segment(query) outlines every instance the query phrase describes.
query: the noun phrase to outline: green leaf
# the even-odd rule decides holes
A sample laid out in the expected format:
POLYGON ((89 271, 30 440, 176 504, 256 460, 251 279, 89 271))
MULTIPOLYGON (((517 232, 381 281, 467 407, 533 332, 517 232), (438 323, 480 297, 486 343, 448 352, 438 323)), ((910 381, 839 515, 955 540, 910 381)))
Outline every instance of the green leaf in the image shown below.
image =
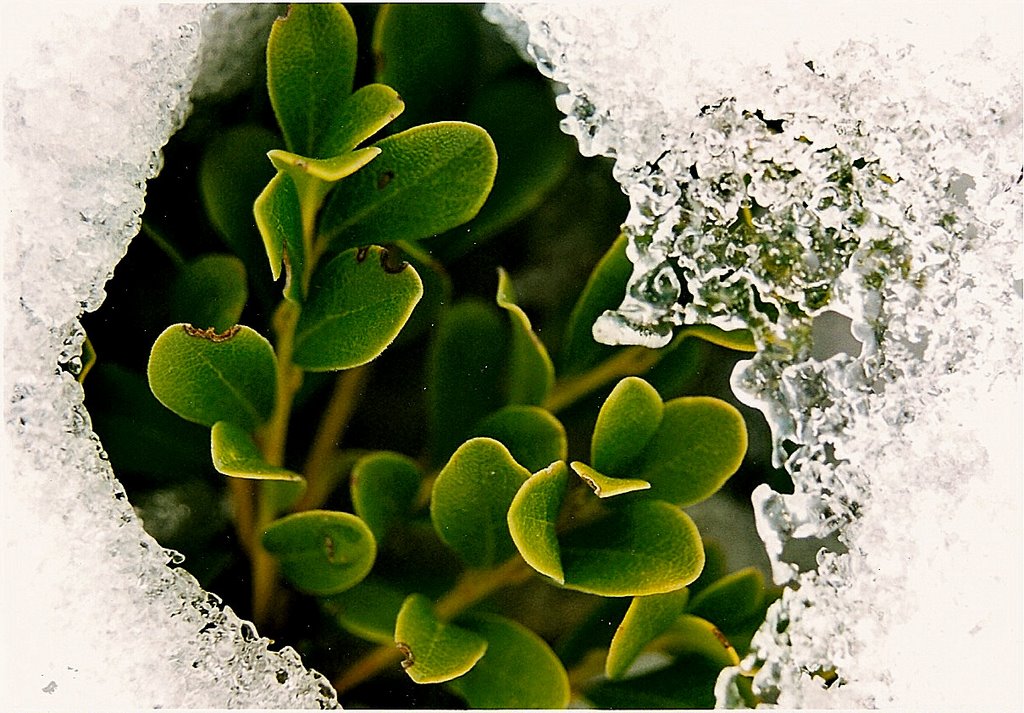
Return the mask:
POLYGON ((339 4, 291 4, 286 16, 275 21, 271 30, 267 48, 268 87, 271 103, 289 150, 307 156, 321 157, 320 148, 326 133, 334 127, 340 111, 341 100, 351 94, 355 70, 357 47, 355 28, 346 10, 339 4))
POLYGON ((685 506, 699 502, 711 496, 740 467, 747 448, 747 434, 742 416, 735 408, 722 400, 710 397, 682 397, 666 403, 661 424, 633 465, 633 475, 651 482, 650 496, 685 506))
POLYGON ((502 374, 508 339, 503 321, 493 307, 474 301, 464 301, 443 314, 430 346, 427 395, 432 441, 431 452, 433 463, 443 463, 464 439, 472 435, 472 430, 481 419, 504 405, 502 374))
POLYGON ((478 214, 463 229, 450 232, 431 240, 432 246, 447 263, 498 233, 509 228, 540 205, 543 200, 567 175, 575 152, 575 146, 571 138, 558 128, 561 117, 547 82, 538 77, 513 77, 486 83, 470 100, 465 119, 484 128, 492 138, 500 159, 491 195, 478 214))
POLYGON ((496 169, 497 159, 493 143, 485 131, 474 125, 458 122, 444 122, 419 126, 374 143, 383 152, 370 166, 350 177, 328 197, 320 218, 321 236, 335 249, 406 240, 413 241, 432 236, 459 225, 476 215, 491 189, 496 169))
POLYGON ((606 476, 584 463, 580 462, 572 462, 571 467, 577 474, 594 492, 600 498, 607 498, 648 489, 651 487, 650 483, 641 479, 618 478, 606 476))
POLYGON ((748 567, 732 573, 712 583, 695 597, 688 608, 690 613, 713 622, 726 631, 731 631, 746 624, 746 620, 760 612, 766 592, 764 578, 760 571, 753 567, 748 567))
POLYGON ((712 325, 705 324, 701 325, 692 325, 680 330, 680 334, 684 333, 688 336, 696 337, 713 344, 737 351, 750 352, 756 352, 757 348, 751 332, 743 329, 727 331, 712 325))
POLYGON ((480 615, 459 622, 485 639, 487 643, 486 653, 469 672, 451 682, 449 686, 475 708, 506 709, 556 709, 568 707, 570 699, 570 687, 567 673, 561 662, 544 640, 521 624, 502 617, 491 615, 480 615))
POLYGON ((699 533, 692 520, 680 509, 668 503, 657 500, 632 502, 611 512, 603 518, 566 534, 561 540, 561 555, 566 587, 603 596, 640 596, 663 593, 680 589, 694 580, 699 574, 704 562, 704 554, 699 533))
POLYGON ((606 661, 605 672, 609 679, 618 679, 624 676, 637 657, 650 642, 670 628, 673 622, 683 614, 689 595, 688 590, 684 588, 673 592, 635 598, 613 637, 606 661))
POLYGON ((673 655, 688 654, 697 654, 713 662, 720 668, 739 665, 739 658, 733 646, 719 629, 712 623, 699 617, 688 614, 684 614, 673 622, 667 633, 659 641, 661 649, 673 655))
POLYGON ((421 474, 415 462, 406 456, 391 452, 376 452, 364 457, 358 461, 352 471, 350 488, 354 512, 365 521, 378 541, 382 541, 393 525, 406 517, 411 510, 420 486, 421 474))
POLYGON ((444 682, 465 674, 481 659, 488 647, 488 641, 479 635, 458 626, 440 621, 435 614, 428 599, 420 594, 412 594, 405 600, 397 617, 394 638, 395 644, 406 654, 402 666, 413 681, 420 684, 444 682))
POLYGON ((371 137, 391 122, 403 112, 405 105, 402 99, 393 88, 380 84, 370 84, 361 88, 341 102, 333 125, 327 128, 321 140, 321 155, 328 157, 338 156, 352 150, 361 143, 371 137))
POLYGON ((371 531, 361 519, 349 513, 318 510, 310 510, 286 516, 272 523, 264 532, 262 538, 263 546, 280 561, 282 574, 298 589, 313 595, 330 595, 349 589, 365 578, 372 568, 376 555, 376 542, 371 531))
POLYGON ((344 629, 366 640, 383 645, 393 644, 397 616, 406 598, 405 594, 392 586, 371 576, 350 589, 322 600, 323 607, 344 629))
POLYGON ((509 405, 484 418, 474 430, 473 435, 492 438, 504 444, 515 460, 531 472, 535 472, 567 457, 567 441, 564 427, 551 413, 537 406, 509 405))
POLYGON ((267 155, 274 167, 290 176, 295 184, 303 210, 307 211, 307 217, 303 219, 312 225, 315 220, 315 213, 319 208, 323 199, 336 182, 351 175, 380 155, 380 150, 374 147, 369 147, 329 158, 321 159, 310 158, 282 150, 270 150, 267 155))
POLYGON ((455 112, 461 112, 475 79, 479 56, 477 31, 468 7, 456 5, 391 4, 382 6, 375 21, 372 43, 377 81, 394 87, 407 103, 407 114, 397 123, 403 128, 445 117, 456 117, 455 112))
MULTIPOLYGON (((273 279, 278 280, 281 274, 282 261, 286 250, 291 270, 301 273, 305 258, 305 248, 303 238, 302 213, 297 188, 289 175, 279 172, 275 176, 255 200, 253 211, 259 232, 263 239, 270 266, 273 279)), ((295 295, 294 290, 301 285, 301 281, 295 282, 289 274, 290 281, 296 283, 294 287, 286 286, 286 294, 295 295)))
POLYGON ((308 299, 301 312, 296 329, 293 362, 304 369, 312 371, 339 370, 362 365, 376 358, 395 338, 405 323, 422 294, 422 282, 414 270, 406 264, 396 267, 389 265, 387 251, 376 246, 345 251, 318 269, 311 280, 308 299))
POLYGON ((509 314, 512 326, 512 339, 506 386, 509 402, 515 404, 538 405, 543 402, 554 383, 554 368, 546 349, 533 330, 529 319, 525 313, 515 302, 515 293, 510 279, 505 271, 499 267, 498 272, 499 278, 496 299, 497 304, 509 314))
POLYGON ((232 421, 250 432, 269 418, 274 406, 276 390, 276 358, 269 342, 249 327, 236 326, 223 333, 196 329, 184 324, 176 324, 167 328, 155 341, 149 359, 147 372, 151 390, 160 402, 184 419, 210 427, 219 421, 232 421))
POLYGON ((601 344, 594 340, 592 330, 595 321, 607 310, 616 309, 622 301, 626 285, 632 273, 632 264, 626 256, 627 237, 621 233, 592 271, 585 287, 572 311, 562 344, 559 373, 566 376, 580 374, 589 370, 617 352, 617 348, 601 344))
POLYGON ((568 482, 568 472, 564 462, 558 461, 532 475, 518 490, 508 510, 507 517, 508 528, 513 541, 523 558, 533 569, 561 584, 565 581, 556 527, 561 506, 565 496, 568 482))
POLYGON ((637 377, 626 377, 616 385, 600 409, 593 433, 591 448, 591 462, 596 470, 618 476, 626 474, 631 464, 657 431, 663 416, 664 406, 658 392, 644 380, 637 377))
POLYGON ((245 306, 248 295, 245 267, 241 260, 234 256, 209 254, 187 264, 177 276, 171 286, 170 301, 171 318, 176 321, 187 323, 202 329, 211 328, 218 332, 226 330, 237 323, 245 306))
POLYGON ((225 475, 247 479, 287 481, 301 483, 305 480, 299 475, 282 467, 274 466, 266 462, 252 438, 244 429, 228 421, 219 421, 213 425, 211 432, 211 448, 213 463, 217 471, 225 475))
POLYGON ((208 217, 229 248, 241 258, 251 271, 262 265, 259 234, 253 213, 253 203, 276 173, 266 161, 267 152, 280 145, 280 137, 258 125, 243 125, 228 130, 213 137, 202 156, 198 172, 200 196, 208 217))
POLYGON ((715 707, 714 687, 721 667, 701 656, 690 655, 679 657, 668 666, 639 676, 619 681, 602 681, 585 691, 586 698, 593 706, 601 708, 658 709, 672 710, 687 709, 710 709, 715 707))
POLYGON ((515 551, 506 520, 506 514, 520 486, 530 477, 530 473, 515 461, 504 446, 495 440, 486 438, 474 438, 461 446, 441 471, 434 483, 430 508, 432 522, 441 539, 454 550, 472 567, 490 567, 508 559, 515 551))

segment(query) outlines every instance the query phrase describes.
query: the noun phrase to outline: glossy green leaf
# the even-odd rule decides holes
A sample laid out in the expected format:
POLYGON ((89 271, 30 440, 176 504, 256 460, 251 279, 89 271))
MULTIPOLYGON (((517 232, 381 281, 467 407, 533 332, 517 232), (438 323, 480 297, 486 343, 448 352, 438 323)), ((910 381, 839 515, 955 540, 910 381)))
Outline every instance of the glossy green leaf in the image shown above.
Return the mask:
POLYGON ((441 539, 454 550, 472 567, 488 567, 498 564, 514 554, 515 548, 509 533, 506 516, 513 499, 522 484, 530 477, 530 473, 515 461, 504 446, 495 440, 486 438, 474 438, 461 446, 441 471, 434 483, 430 508, 432 522, 441 539))
POLYGON ((573 140, 558 128, 560 117, 549 84, 540 76, 530 77, 512 77, 486 83, 470 100, 465 119, 484 128, 492 138, 500 159, 491 195, 478 214, 462 229, 444 234, 431 242, 446 261, 450 261, 511 226, 539 206, 544 199, 566 176, 576 152, 573 140))
POLYGON ((320 155, 327 157, 339 156, 354 149, 361 143, 370 138, 400 115, 403 111, 405 105, 402 99, 392 87, 381 84, 370 84, 359 89, 340 103, 333 125, 327 128, 320 140, 320 155))
POLYGON ((591 447, 591 463, 596 470, 616 476, 627 475, 631 464, 657 431, 662 420, 664 405, 657 391, 645 381, 637 377, 627 377, 617 384, 600 409, 593 433, 591 447))
POLYGON ((750 352, 756 352, 757 348, 751 332, 743 329, 727 331, 712 325, 705 324, 688 326, 679 332, 684 333, 688 336, 693 336, 713 344, 737 351, 750 352))
POLYGON ((481 421, 474 430, 473 435, 492 438, 504 444, 515 460, 530 472, 536 472, 567 456, 567 441, 564 427, 551 413, 539 407, 533 406, 511 405, 494 412, 481 421))
POLYGON ((269 417, 274 407, 276 388, 276 359, 270 342, 249 327, 236 326, 223 333, 196 329, 184 324, 176 324, 167 328, 155 341, 149 358, 147 374, 151 390, 160 402, 184 419, 212 427, 216 422, 228 420, 251 432, 269 417))
POLYGON ((688 608, 690 613, 713 622, 725 631, 731 631, 744 623, 748 618, 759 613, 766 593, 764 578, 760 571, 753 567, 748 567, 729 574, 714 582, 696 596, 688 608))
POLYGON ((302 310, 296 329, 293 362, 305 370, 316 371, 348 369, 372 361, 393 341, 405 323, 422 294, 422 281, 409 265, 391 266, 388 252, 381 247, 373 247, 345 251, 320 267, 312 277, 307 301, 302 310))
POLYGON ((407 595, 390 585, 371 576, 350 589, 322 600, 323 607, 344 629, 366 640, 384 645, 393 644, 397 616, 407 595))
POLYGON ((394 638, 395 644, 406 654, 402 666, 413 681, 420 684, 444 682, 465 674, 481 659, 488 647, 487 639, 459 626, 440 621, 435 614, 428 599, 420 594, 412 594, 405 600, 397 617, 394 638))
POLYGON ((599 682, 585 691, 586 698, 593 706, 602 708, 653 709, 675 710, 684 709, 710 709, 715 707, 714 687, 721 667, 704 657, 695 655, 682 655, 666 667, 624 680, 599 682))
POLYGON ((510 534, 515 545, 523 558, 532 568, 561 584, 565 581, 556 527, 561 506, 565 496, 568 482, 568 472, 564 462, 558 461, 532 475, 518 490, 508 510, 507 521, 510 534))
POLYGON ((350 489, 354 511, 366 522, 377 540, 381 541, 394 524, 402 520, 410 513, 421 483, 421 473, 415 461, 401 454, 390 452, 375 452, 359 460, 353 469, 350 481, 350 489))
POLYGON ((648 489, 652 486, 645 480, 626 478, 617 478, 606 476, 584 463, 580 462, 574 462, 570 465, 576 473, 599 498, 608 498, 648 489))
POLYGON ((690 594, 685 588, 673 592, 634 598, 625 616, 616 631, 609 649, 605 667, 606 676, 610 679, 622 678, 639 655, 650 642, 670 628, 673 622, 683 614, 690 594))
POLYGON ((712 623, 699 617, 685 614, 673 622, 666 634, 659 641, 660 648, 673 655, 686 654, 697 654, 715 663, 720 668, 739 665, 739 658, 735 649, 722 632, 712 623))
POLYGON ((568 707, 570 697, 570 687, 567 673, 562 663, 543 639, 519 623, 495 615, 479 615, 460 622, 467 628, 475 632, 487 641, 487 650, 483 657, 468 673, 452 681, 450 685, 471 707, 495 709, 556 709, 568 707))
POLYGON ((395 124, 402 128, 424 123, 440 118, 455 118, 461 112, 475 78, 479 57, 477 32, 469 7, 452 4, 426 5, 404 3, 383 5, 376 16, 372 41, 377 81, 395 88, 407 103, 407 113, 395 124))
POLYGON ((200 196, 208 217, 224 241, 249 269, 263 268, 264 263, 259 246, 260 237, 253 213, 253 203, 275 174, 273 167, 265 161, 267 152, 281 145, 281 138, 261 126, 248 124, 230 129, 213 137, 204 152, 199 167, 200 196))
POLYGON ((343 99, 351 94, 355 70, 357 46, 355 28, 346 10, 339 4, 291 4, 286 16, 274 21, 267 47, 268 89, 272 106, 283 133, 288 150, 307 156, 321 157, 320 149, 326 133, 335 125, 343 99))
POLYGON ((228 255, 208 254, 188 263, 176 277, 171 287, 170 300, 171 320, 190 324, 201 329, 211 328, 219 332, 224 331, 236 324, 241 315, 248 297, 248 291, 245 267, 239 258, 228 255))
POLYGON ((303 477, 283 467, 274 466, 266 462, 252 438, 244 429, 228 421, 219 421, 213 425, 211 432, 211 449, 213 464, 217 471, 225 475, 247 479, 288 481, 302 483, 303 477))
POLYGON ((566 534, 561 540, 561 555, 566 587, 603 596, 640 596, 663 593, 680 589, 690 583, 699 575, 704 562, 704 554, 699 533, 693 521, 679 508, 662 501, 646 500, 628 503, 596 521, 566 534))
POLYGON ((666 403, 661 424, 633 465, 632 474, 651 483, 650 496, 685 506, 702 501, 716 492, 741 464, 747 448, 746 428, 741 414, 730 404, 712 397, 682 397, 666 403))
POLYGON ((430 346, 427 395, 432 441, 431 451, 433 462, 442 464, 464 439, 471 436, 473 428, 484 417, 505 405, 502 384, 502 371, 507 349, 508 336, 502 319, 494 308, 476 301, 468 301, 458 304, 443 314, 430 346))
POLYGON ((365 578, 372 568, 376 555, 376 542, 371 531, 361 519, 349 513, 318 510, 309 510, 284 517, 272 523, 263 533, 262 545, 279 559, 282 573, 297 589, 313 595, 330 595, 349 589, 365 578))
POLYGON ((346 179, 342 189, 332 192, 326 202, 320 218, 320 233, 334 249, 406 240, 415 241, 437 234, 461 224, 476 215, 491 189, 496 169, 497 159, 493 143, 485 131, 473 125, 459 122, 444 122, 419 126, 374 143, 383 152, 369 166, 346 179))
MULTIPOLYGON (((287 174, 279 172, 267 185, 257 198, 253 209, 255 220, 269 260, 273 279, 279 279, 282 269, 282 262, 286 252, 290 266, 294 269, 301 268, 305 259, 305 249, 303 238, 302 215, 298 192, 293 180, 287 174)), ((294 287, 288 286, 285 293, 294 294, 294 287)), ((301 283, 293 280, 297 288, 301 283)))
POLYGON ((559 373, 568 376, 583 373, 618 352, 617 348, 601 344, 594 340, 592 330, 595 321, 607 310, 615 309, 621 304, 625 291, 625 287, 632 273, 632 264, 626 256, 627 239, 625 235, 619 235, 591 273, 586 285, 572 311, 560 352, 560 366, 559 373))
POLYGON ((542 403, 554 384, 554 368, 546 349, 533 330, 529 319, 525 313, 515 302, 514 288, 506 272, 499 267, 498 273, 499 277, 496 301, 499 306, 508 312, 512 325, 511 340, 506 387, 509 403, 535 405, 542 403))

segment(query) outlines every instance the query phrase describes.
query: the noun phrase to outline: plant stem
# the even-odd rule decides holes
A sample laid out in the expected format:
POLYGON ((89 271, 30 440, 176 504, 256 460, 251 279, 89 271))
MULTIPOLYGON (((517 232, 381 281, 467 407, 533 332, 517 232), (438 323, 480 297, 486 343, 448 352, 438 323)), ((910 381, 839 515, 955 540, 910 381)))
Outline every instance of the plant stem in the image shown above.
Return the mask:
POLYGON ((340 372, 336 378, 333 393, 319 425, 303 469, 307 482, 307 489, 294 508, 297 511, 317 508, 327 499, 334 484, 329 472, 340 441, 358 402, 358 398, 369 372, 369 365, 340 372))
POLYGON ((657 350, 640 347, 628 347, 585 373, 559 380, 548 396, 543 405, 548 411, 555 413, 569 406, 588 394, 617 379, 632 375, 640 374, 651 368, 662 356, 657 350))
POLYGON ((230 477, 226 479, 231 496, 236 531, 240 543, 247 554, 252 556, 252 533, 254 520, 253 503, 254 493, 253 482, 245 479, 230 477))
MULTIPOLYGON (((515 556, 496 568, 488 570, 469 570, 462 575, 456 585, 434 605, 434 611, 441 620, 450 620, 500 589, 527 580, 534 572, 519 556, 515 556)), ((340 694, 351 689, 372 677, 391 665, 396 665, 403 657, 402 651, 393 646, 379 646, 350 667, 333 682, 334 689, 340 694)))

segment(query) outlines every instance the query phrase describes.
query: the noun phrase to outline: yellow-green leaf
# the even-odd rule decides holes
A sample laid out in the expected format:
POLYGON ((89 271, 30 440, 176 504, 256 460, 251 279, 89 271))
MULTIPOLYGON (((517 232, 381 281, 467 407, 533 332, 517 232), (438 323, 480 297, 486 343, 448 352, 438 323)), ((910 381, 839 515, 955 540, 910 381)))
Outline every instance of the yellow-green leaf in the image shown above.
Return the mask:
POLYGON ((304 479, 293 471, 267 463, 249 433, 235 424, 227 421, 219 421, 213 425, 211 432, 211 449, 213 464, 218 472, 233 477, 258 480, 272 480, 302 483, 304 479))
POLYGON ((615 633, 606 659, 605 672, 608 679, 617 679, 623 677, 639 655, 648 644, 667 630, 684 613, 689 595, 688 590, 684 588, 673 592, 634 598, 625 616, 615 633))
POLYGON ((713 622, 724 630, 731 632, 734 628, 744 625, 749 618, 760 612, 766 592, 764 577, 759 570, 753 567, 748 567, 729 574, 714 582, 694 597, 688 608, 690 613, 713 622))
POLYGON ((568 484, 568 472, 564 462, 558 461, 532 475, 520 488, 508 509, 507 520, 512 540, 525 561, 535 570, 561 584, 565 581, 561 560, 560 547, 556 531, 558 517, 568 484))
POLYGON ((575 461, 570 465, 577 474, 594 492, 600 498, 608 498, 629 493, 648 489, 651 487, 649 482, 640 479, 620 478, 605 476, 593 468, 582 462, 575 461))
POLYGON ((510 405, 498 410, 481 421, 474 430, 473 435, 492 438, 506 446, 515 460, 531 472, 535 472, 567 457, 567 441, 564 427, 551 413, 537 406, 510 405))
POLYGON ((404 101, 392 87, 381 84, 369 84, 359 89, 341 102, 334 120, 334 124, 326 129, 320 141, 321 155, 327 157, 338 156, 350 151, 364 141, 370 138, 402 113, 405 106, 404 101))
MULTIPOLYGON (((254 217, 269 260, 273 279, 278 280, 281 274, 283 257, 287 249, 289 262, 293 270, 304 263, 305 253, 303 238, 302 215, 298 192, 294 183, 290 176, 279 171, 257 198, 254 204, 254 217)), ((293 289, 286 288, 286 293, 293 294, 293 289)))
POLYGON ((593 433, 591 445, 591 463, 596 470, 614 477, 622 477, 628 474, 632 463, 657 431, 662 419, 664 406, 658 392, 643 379, 636 377, 627 377, 617 384, 600 409, 593 433))
POLYGON ((503 269, 499 268, 496 301, 499 306, 508 312, 511 322, 512 335, 506 386, 509 403, 518 404, 540 405, 546 397, 554 384, 554 367, 545 347, 533 330, 529 319, 523 310, 516 304, 514 288, 508 275, 503 269))
POLYGON ((421 684, 444 682, 465 674, 481 659, 488 647, 488 641, 477 634, 455 625, 443 622, 437 618, 429 601, 421 594, 412 594, 405 600, 397 617, 394 638, 395 643, 405 656, 402 666, 412 680, 421 684))
POLYGON ((698 654, 713 662, 720 668, 739 665, 739 658, 735 649, 722 632, 712 623, 699 617, 688 614, 684 614, 672 623, 667 632, 659 641, 659 648, 673 655, 690 654, 698 654))

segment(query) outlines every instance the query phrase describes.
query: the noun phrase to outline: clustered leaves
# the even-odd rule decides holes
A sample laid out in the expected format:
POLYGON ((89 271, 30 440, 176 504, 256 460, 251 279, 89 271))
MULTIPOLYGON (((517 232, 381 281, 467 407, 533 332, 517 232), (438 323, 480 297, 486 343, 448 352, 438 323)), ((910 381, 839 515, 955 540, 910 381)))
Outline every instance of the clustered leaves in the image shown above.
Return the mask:
MULTIPOLYGON (((767 606, 764 582, 754 569, 709 579, 705 544, 685 508, 713 496, 739 467, 747 450, 747 431, 738 410, 717 398, 682 395, 682 384, 694 373, 694 338, 734 349, 752 351, 749 335, 700 326, 684 329, 666 350, 614 349, 595 343, 589 331, 599 313, 618 304, 629 270, 624 238, 617 239, 593 273, 570 318, 557 360, 552 358, 517 299, 510 275, 498 268, 493 301, 463 299, 453 303, 445 265, 527 213, 562 175, 564 144, 543 142, 551 127, 539 111, 538 84, 505 78, 470 96, 464 89, 476 52, 464 7, 393 5, 378 12, 372 41, 378 82, 353 90, 358 50, 354 23, 342 5, 301 5, 274 23, 267 49, 267 89, 281 135, 247 124, 212 140, 199 179, 209 217, 235 255, 208 255, 182 266, 172 292, 173 323, 154 342, 148 362, 148 384, 159 402, 185 420, 208 429, 213 468, 233 480, 239 530, 253 563, 255 618, 272 619, 278 573, 295 591, 314 597, 341 629, 391 651, 370 660, 398 664, 416 684, 444 684, 470 706, 485 708, 562 708, 577 698, 596 706, 705 706, 717 670, 735 663, 767 606), (397 451, 317 450, 298 468, 286 447, 292 411, 321 373, 337 373, 338 394, 351 396, 352 378, 396 341, 428 329, 426 451, 418 458, 397 451), (610 640, 582 625, 576 645, 557 652, 541 634, 493 606, 492 593, 525 582, 628 605, 610 640), (248 298, 247 271, 267 268, 284 296, 274 311, 272 341, 238 322, 248 298), (571 460, 566 429, 555 413, 611 386, 593 424, 588 461, 571 460), (438 92, 464 97, 466 115, 496 127, 493 135, 467 120, 414 124, 433 117, 438 92), (324 506, 348 477, 348 511, 324 506), (602 650, 603 669, 587 673, 584 651, 602 650), (522 110, 520 132, 501 119, 512 105, 522 110), (239 191, 261 187, 253 205, 238 201, 239 191), (552 150, 537 151, 523 144, 534 135, 552 150), (637 666, 645 655, 661 656, 661 666, 637 666), (426 90, 438 76, 449 85, 426 90)), ((362 682, 342 673, 335 683, 341 692, 362 682)), ((343 419, 345 401, 323 419, 343 419)))

